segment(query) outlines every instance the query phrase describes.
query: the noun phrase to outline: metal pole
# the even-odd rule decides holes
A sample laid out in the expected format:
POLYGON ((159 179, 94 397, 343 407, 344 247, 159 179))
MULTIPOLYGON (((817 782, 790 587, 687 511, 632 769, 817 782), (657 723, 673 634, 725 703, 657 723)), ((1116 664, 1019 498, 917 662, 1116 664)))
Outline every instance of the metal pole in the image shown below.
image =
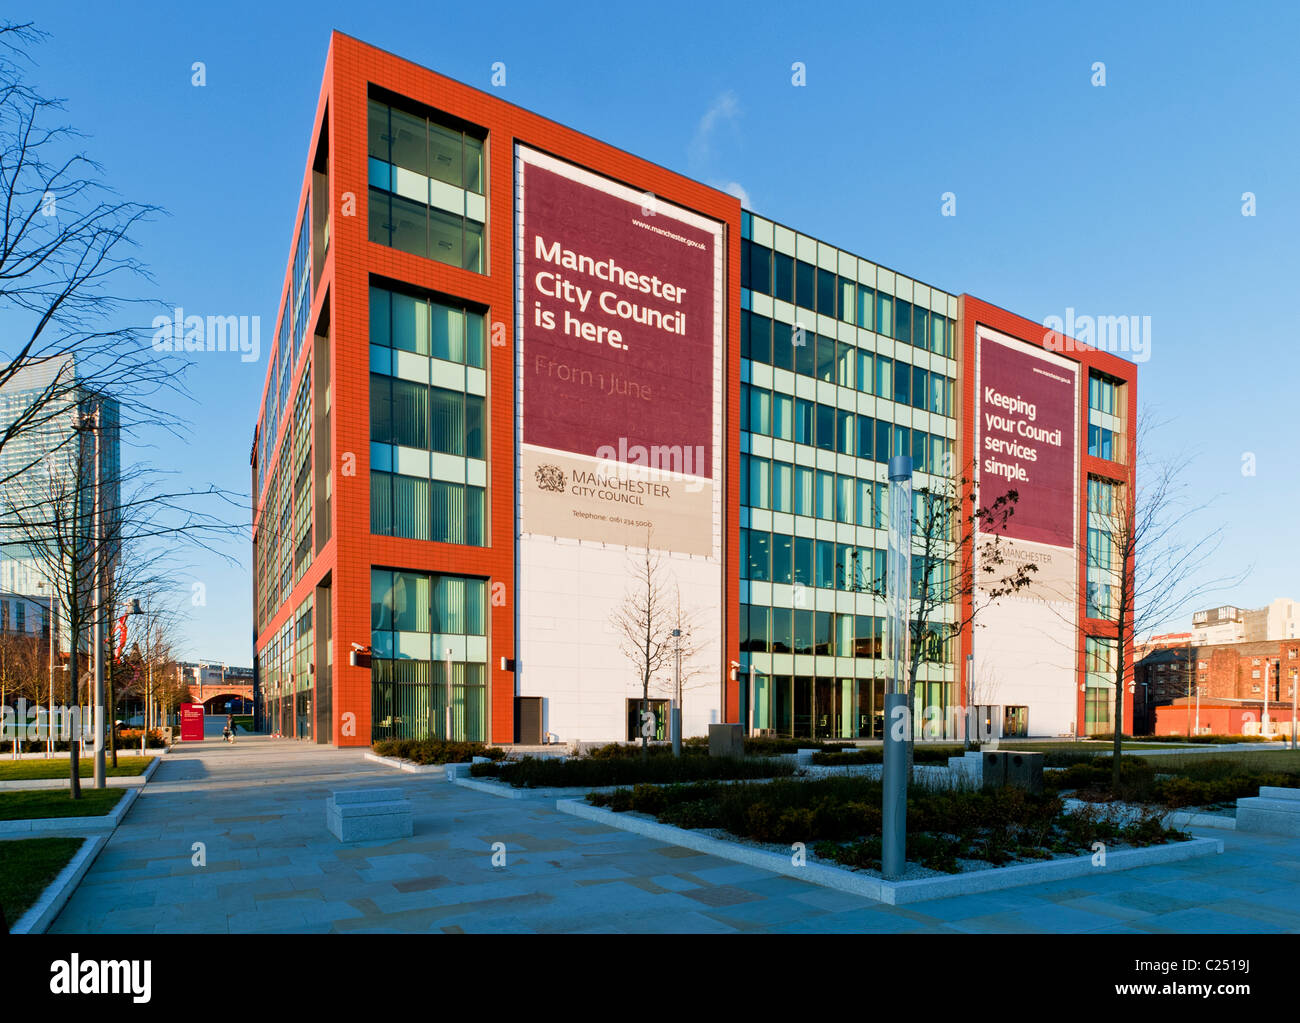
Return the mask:
POLYGON ((754 734, 754 699, 755 677, 755 665, 751 662, 749 669, 749 677, 747 689, 747 701, 748 709, 747 726, 748 734, 752 737, 754 734))
POLYGON ((1296 750, 1296 722, 1297 712, 1296 691, 1300 684, 1300 679, 1297 678, 1293 668, 1292 701, 1292 718, 1290 738, 1291 738, 1291 749, 1296 750))
POLYGON ((682 739, 681 680, 681 629, 674 629, 673 634, 675 641, 675 671, 674 704, 671 714, 673 756, 680 756, 682 739))
POLYGON ((94 536, 93 568, 94 572, 94 603, 95 611, 93 635, 95 645, 94 658, 94 696, 95 706, 92 719, 94 723, 94 787, 99 790, 106 787, 104 719, 104 607, 103 522, 101 488, 101 427, 101 408, 97 405, 94 414, 92 433, 95 445, 94 470, 94 507, 92 517, 94 536))
POLYGON ((1198 681, 1196 686, 1195 701, 1195 719, 1193 735, 1199 735, 1199 704, 1201 691, 1201 687, 1198 681))
POLYGON ((1264 660, 1264 679, 1263 717, 1261 724, 1261 735, 1266 738, 1268 734, 1268 711, 1269 689, 1269 669, 1270 665, 1267 656, 1264 660))
POLYGON ((445 696, 446 700, 445 715, 445 737, 448 742, 452 741, 452 650, 448 646, 445 651, 445 696))
POLYGON ((882 839, 882 872, 887 879, 898 879, 906 867, 907 753, 912 723, 908 715, 904 676, 909 636, 907 625, 910 596, 912 524, 912 465, 909 456, 893 456, 889 462, 889 520, 886 601, 886 638, 890 670, 885 699, 885 724, 883 770, 882 839))
POLYGON ((57 658, 57 636, 56 614, 57 600, 52 583, 51 590, 50 621, 50 659, 49 682, 49 712, 47 716, 47 758, 52 758, 54 754, 53 722, 54 718, 54 700, 55 662, 57 658))

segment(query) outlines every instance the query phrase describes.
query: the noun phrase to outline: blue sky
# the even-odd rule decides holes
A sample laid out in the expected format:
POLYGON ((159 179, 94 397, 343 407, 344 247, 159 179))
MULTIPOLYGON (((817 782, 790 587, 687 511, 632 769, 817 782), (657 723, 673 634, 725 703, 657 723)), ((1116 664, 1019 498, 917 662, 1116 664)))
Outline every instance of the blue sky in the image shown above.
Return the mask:
MULTIPOLYGON (((1032 4, 825 5, 660 3, 656 5, 349 3, 68 3, 9 10, 11 20, 34 18, 52 37, 36 51, 35 81, 68 102, 68 115, 122 197, 162 205, 170 214, 137 236, 156 281, 147 295, 195 312, 262 316, 264 356, 254 365, 211 352, 195 368, 189 430, 153 440, 152 461, 176 464, 185 480, 248 492, 249 452, 330 30, 338 29, 470 84, 488 89, 493 61, 507 65, 504 98, 692 177, 742 189, 755 211, 949 291, 971 293, 1036 320, 1067 314, 1151 316, 1150 359, 1140 367, 1140 399, 1170 421, 1152 447, 1195 454, 1187 479, 1195 495, 1216 500, 1201 522, 1225 526, 1225 539, 1206 575, 1230 575, 1254 565, 1247 580, 1200 603, 1259 606, 1277 596, 1300 596, 1300 477, 1294 443, 1295 319, 1283 309, 1297 282, 1300 85, 1293 49, 1300 13, 1284 3, 1219 10, 1182 4, 1081 4, 1059 11, 1032 4), (939 215, 944 192, 956 193, 956 217, 939 215), (1242 217, 1242 193, 1256 193, 1257 216, 1242 217), (191 86, 193 62, 206 63, 206 87, 191 86), (806 64, 806 87, 791 86, 793 62, 806 64), (1106 63, 1106 86, 1091 85, 1095 61, 1106 63), (1255 455, 1256 475, 1241 473, 1246 452, 1255 455)), ((208 603, 193 609, 182 646, 188 655, 251 661, 251 579, 247 544, 229 548, 238 564, 191 556, 208 603)))

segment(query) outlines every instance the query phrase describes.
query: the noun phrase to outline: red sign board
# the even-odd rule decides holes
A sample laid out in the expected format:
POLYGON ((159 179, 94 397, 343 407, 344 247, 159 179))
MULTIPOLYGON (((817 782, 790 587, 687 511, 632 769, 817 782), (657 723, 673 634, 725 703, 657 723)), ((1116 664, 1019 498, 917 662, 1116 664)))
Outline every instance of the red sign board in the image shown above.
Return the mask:
POLYGON ((1034 354, 1029 346, 1012 347, 984 337, 979 345, 979 415, 981 500, 987 508, 999 494, 1016 489, 1019 498, 1013 514, 1002 531, 1009 537, 1069 548, 1074 542, 1075 370, 1034 354))
POLYGON ((711 478, 715 323, 715 236, 678 217, 646 193, 631 201, 576 179, 577 171, 559 172, 529 164, 525 186, 523 251, 525 338, 523 442, 545 448, 594 457, 605 446, 624 452, 651 449, 699 452, 689 468, 672 466, 686 475, 711 478))
POLYGON ((202 704, 183 704, 180 711, 181 717, 181 741, 202 741, 204 737, 204 708, 202 704))

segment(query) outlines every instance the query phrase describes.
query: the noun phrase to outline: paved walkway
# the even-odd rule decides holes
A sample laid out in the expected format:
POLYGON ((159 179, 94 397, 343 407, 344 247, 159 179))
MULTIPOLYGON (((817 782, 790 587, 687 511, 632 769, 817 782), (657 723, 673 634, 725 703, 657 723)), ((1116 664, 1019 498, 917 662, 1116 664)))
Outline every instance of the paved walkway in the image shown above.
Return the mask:
POLYGON ((362 753, 245 735, 232 747, 218 737, 169 754, 50 930, 54 932, 649 932, 921 932, 1300 933, 1300 840, 1208 831, 1225 841, 1224 855, 995 893, 959 897, 895 908, 558 814, 551 799, 506 800, 430 778, 400 773, 362 759, 362 753), (324 801, 332 788, 403 787, 415 806, 414 838, 343 846, 324 827, 324 801), (507 865, 492 866, 492 844, 505 843, 507 865), (204 844, 207 866, 193 866, 195 842, 204 844))

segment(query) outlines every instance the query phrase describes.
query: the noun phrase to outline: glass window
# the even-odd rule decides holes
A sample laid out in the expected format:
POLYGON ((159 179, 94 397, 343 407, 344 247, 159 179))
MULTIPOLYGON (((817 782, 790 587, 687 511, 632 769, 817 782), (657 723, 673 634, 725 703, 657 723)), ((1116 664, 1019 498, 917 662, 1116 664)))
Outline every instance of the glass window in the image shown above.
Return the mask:
POLYGON ((929 312, 918 305, 913 307, 913 322, 911 343, 916 347, 922 349, 928 349, 928 332, 929 312))
POLYGON ((484 459, 484 438, 483 434, 484 416, 484 400, 481 396, 467 394, 465 398, 466 416, 465 430, 466 434, 466 458, 484 459))
POLYGON ((774 511, 790 513, 793 507, 792 497, 793 485, 793 466, 787 463, 772 462, 772 507, 774 511))
POLYGON ((828 541, 817 540, 815 546, 816 568, 816 587, 821 588, 835 589, 835 543, 828 541))
POLYGON ((887 462, 892 451, 891 438, 893 429, 892 424, 885 420, 878 420, 876 422, 876 433, 874 451, 874 459, 879 462, 887 462))
POLYGON ((807 399, 795 398, 795 443, 812 445, 814 441, 815 419, 815 404, 807 399))
POLYGON ((773 534, 773 552, 772 581, 776 583, 788 584, 792 582, 793 572, 793 538, 782 534, 773 534))
POLYGON ((861 458, 871 458, 873 454, 874 426, 875 420, 860 413, 857 417, 857 456, 861 458))
POLYGON ((882 293, 877 293, 877 314, 876 318, 877 324, 876 328, 878 333, 887 336, 893 336, 893 297, 882 293))
POLYGON ((868 330, 875 330, 876 323, 875 310, 875 294, 874 289, 861 285, 858 290, 858 310, 857 325, 868 330))
POLYGON ((773 436, 786 440, 793 440, 794 400, 792 396, 783 394, 775 394, 773 404, 773 436))
POLYGON ((794 513, 798 515, 811 516, 815 515, 814 494, 814 469, 802 466, 795 466, 795 506, 794 513))
POLYGON ((768 318, 748 312, 745 315, 749 324, 749 357, 757 362, 772 363, 772 321, 768 318))
POLYGON ((769 533, 750 530, 749 536, 749 579, 757 581, 770 581, 770 559, 771 537, 769 533))
POLYGON ((391 145, 389 162, 397 166, 423 176, 428 175, 428 149, 426 141, 426 120, 421 117, 416 117, 393 108, 390 113, 390 129, 391 145))
POLYGON ((392 347, 390 331, 391 309, 391 292, 371 286, 369 290, 369 339, 371 344, 387 347, 392 347))
POLYGON ((891 456, 896 455, 911 455, 911 429, 906 427, 895 425, 893 428, 893 445, 890 451, 891 456))
POLYGON ((390 196, 391 210, 389 218, 391 226, 391 247, 419 256, 429 258, 429 220, 430 208, 423 203, 415 202, 397 195, 390 196))
POLYGON ((871 515, 873 491, 873 481, 860 479, 856 481, 857 487, 856 514, 855 524, 868 527, 873 525, 871 515))
POLYGON ((947 333, 946 329, 947 323, 946 318, 933 311, 930 315, 930 351, 936 354, 947 355, 947 333))
POLYGON ((837 361, 836 384, 849 388, 854 388, 854 374, 856 359, 856 346, 842 342, 837 342, 837 361))
POLYGON ((400 445, 428 450, 429 446, 429 388, 425 385, 401 379, 392 379, 391 426, 393 442, 400 445))
POLYGON ((371 440, 376 443, 389 444, 394 443, 391 384, 391 378, 373 373, 370 378, 370 396, 371 440))
POLYGON ((847 278, 839 278, 840 296, 838 315, 840 319, 850 323, 856 323, 857 317, 857 283, 847 278))
POLYGON ((819 268, 817 272, 818 277, 817 290, 817 303, 816 308, 819 314, 833 317, 837 317, 837 276, 830 271, 819 268))
POLYGON ((893 395, 893 360, 876 354, 875 359, 875 387, 874 392, 877 397, 892 399, 893 395))
POLYGON ((912 309, 911 303, 900 299, 895 299, 894 318, 894 329, 893 336, 902 343, 911 343, 912 309))
POLYGON ((466 312, 465 316, 466 332, 465 359, 466 365, 476 368, 484 368, 484 316, 480 313, 466 312))
POLYGON ((792 333, 792 343, 794 347, 795 372, 811 377, 816 375, 816 333, 797 323, 792 333))
POLYGON ((793 633, 792 610, 788 608, 774 607, 772 611, 772 624, 771 649, 773 653, 789 653, 793 651, 793 633))
POLYGON ((842 454, 850 455, 854 454, 855 427, 855 414, 851 412, 837 409, 836 414, 837 419, 836 432, 836 450, 842 454))
POLYGON ((809 310, 817 310, 816 279, 816 269, 812 264, 799 260, 795 263, 796 277, 795 304, 809 310))
POLYGON ((835 474, 818 470, 816 474, 817 491, 816 512, 816 518, 830 520, 834 518, 835 485, 835 474))
POLYGON ((816 338, 817 350, 817 378, 824 381, 834 383, 836 378, 836 344, 834 339, 817 334, 816 338))
POLYGON ((851 477, 838 475, 837 480, 836 509, 836 520, 841 523, 852 524, 854 520, 854 502, 855 480, 851 477))
POLYGON ((822 449, 831 451, 835 450, 835 409, 831 406, 819 404, 816 407, 816 446, 822 449))
POLYGON ((873 393, 874 375, 873 357, 872 353, 864 349, 857 349, 857 388, 866 393, 873 393))
POLYGON ((794 615, 794 638, 795 654, 813 654, 814 650, 815 613, 811 610, 795 610, 794 615))
POLYGON ((772 431, 771 412, 771 392, 765 389, 750 387, 749 431, 766 435, 771 435, 772 431))
POLYGON ((774 289, 773 294, 776 299, 790 303, 794 303, 794 261, 792 257, 779 252, 774 252, 774 289))
POLYGON ((771 277, 772 251, 766 247, 756 245, 751 242, 749 246, 750 262, 749 276, 750 282, 749 287, 760 292, 770 294, 772 289, 771 284, 771 277))
POLYGON ((791 325, 774 321, 772 333, 772 365, 794 372, 795 367, 795 343, 794 329, 791 325))
POLYGON ((465 404, 466 394, 436 387, 432 391, 432 450, 451 455, 465 455, 465 404))
POLYGON ((912 378, 909 365, 897 361, 895 365, 893 399, 895 403, 905 405, 910 403, 911 382, 912 378))
POLYGON ((812 538, 804 537, 794 537, 794 577, 796 583, 813 588, 815 575, 813 562, 814 542, 812 538))
POLYGON ((392 328, 391 341, 394 348, 423 355, 429 355, 429 310, 428 303, 421 299, 399 293, 392 293, 392 328))
POLYGON ((914 408, 925 409, 927 405, 928 390, 927 379, 928 373, 920 367, 912 366, 912 385, 911 402, 914 408))

